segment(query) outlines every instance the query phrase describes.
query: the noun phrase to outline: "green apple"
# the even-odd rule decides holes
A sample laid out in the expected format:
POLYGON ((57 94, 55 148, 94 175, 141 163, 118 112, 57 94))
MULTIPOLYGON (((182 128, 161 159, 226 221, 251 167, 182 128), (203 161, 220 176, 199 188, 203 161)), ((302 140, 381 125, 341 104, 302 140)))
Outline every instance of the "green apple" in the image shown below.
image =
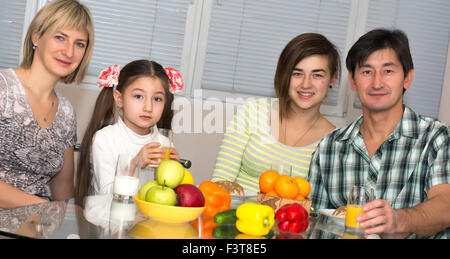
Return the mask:
POLYGON ((176 194, 174 190, 170 188, 162 186, 157 185, 152 187, 147 191, 146 198, 145 200, 148 202, 157 203, 157 204, 166 205, 172 206, 176 204, 176 194))
POLYGON ((146 198, 146 194, 149 189, 154 186, 157 186, 158 184, 156 180, 153 180, 149 181, 143 185, 142 186, 140 189, 139 194, 139 196, 141 200, 145 200, 146 198))
POLYGON ((156 170, 156 179, 159 185, 164 185, 173 189, 177 187, 182 181, 184 177, 185 172, 184 168, 178 161, 172 160, 163 160, 161 162, 156 170))

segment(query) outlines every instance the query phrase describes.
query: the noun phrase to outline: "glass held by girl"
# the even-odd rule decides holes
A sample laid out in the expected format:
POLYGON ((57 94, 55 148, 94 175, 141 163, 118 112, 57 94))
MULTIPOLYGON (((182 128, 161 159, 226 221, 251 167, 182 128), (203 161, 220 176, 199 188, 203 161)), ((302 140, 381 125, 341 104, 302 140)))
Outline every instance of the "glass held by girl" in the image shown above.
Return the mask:
MULTIPOLYGON (((117 158, 121 153, 134 154, 140 159, 141 167, 158 166, 160 159, 165 157, 165 148, 159 144, 169 141, 159 133, 158 128, 170 129, 173 115, 171 108, 175 92, 181 90, 183 85, 180 73, 172 68, 164 68, 155 61, 143 60, 135 60, 124 66, 120 71, 117 65, 105 69, 100 75, 97 84, 103 88, 97 98, 93 113, 83 138, 81 145, 77 171, 77 177, 75 194, 78 198, 94 194, 108 194, 112 193, 117 158)), ((180 157, 173 146, 170 150, 170 159, 179 161, 180 157)))

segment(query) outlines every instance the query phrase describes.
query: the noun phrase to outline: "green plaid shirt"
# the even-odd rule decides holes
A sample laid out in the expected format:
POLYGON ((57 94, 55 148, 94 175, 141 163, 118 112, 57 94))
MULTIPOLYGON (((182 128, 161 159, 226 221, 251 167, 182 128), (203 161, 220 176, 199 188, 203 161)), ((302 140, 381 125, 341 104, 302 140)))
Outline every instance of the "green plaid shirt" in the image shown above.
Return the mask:
MULTIPOLYGON (((434 119, 419 115, 405 105, 402 119, 395 129, 376 151, 372 158, 369 157, 364 141, 360 133, 360 126, 363 120, 362 115, 348 127, 335 130, 322 140, 313 156, 309 172, 309 178, 312 188, 310 196, 313 208, 336 208, 346 205, 350 188, 355 185, 366 185, 374 188, 376 197, 388 201, 394 209, 412 207, 427 200, 427 192, 432 186, 450 183, 450 153, 449 128, 444 124, 434 119)), ((450 227, 433 237, 450 238, 450 227)))

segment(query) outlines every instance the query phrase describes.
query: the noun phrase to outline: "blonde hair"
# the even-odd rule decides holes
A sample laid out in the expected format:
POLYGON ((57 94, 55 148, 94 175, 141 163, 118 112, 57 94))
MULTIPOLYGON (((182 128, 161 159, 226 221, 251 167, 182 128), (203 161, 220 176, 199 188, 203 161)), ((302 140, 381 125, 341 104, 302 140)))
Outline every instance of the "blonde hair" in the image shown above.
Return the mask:
POLYGON ((60 79, 63 82, 67 84, 76 81, 77 85, 81 83, 86 73, 92 54, 94 42, 94 28, 93 21, 89 9, 75 0, 54 0, 43 7, 36 15, 33 19, 29 27, 25 38, 23 51, 24 57, 20 67, 25 68, 30 68, 32 64, 34 54, 32 37, 34 33, 38 33, 40 38, 46 32, 52 32, 64 28, 74 28, 78 30, 85 30, 88 35, 88 40, 84 56, 78 67, 70 74, 60 79))

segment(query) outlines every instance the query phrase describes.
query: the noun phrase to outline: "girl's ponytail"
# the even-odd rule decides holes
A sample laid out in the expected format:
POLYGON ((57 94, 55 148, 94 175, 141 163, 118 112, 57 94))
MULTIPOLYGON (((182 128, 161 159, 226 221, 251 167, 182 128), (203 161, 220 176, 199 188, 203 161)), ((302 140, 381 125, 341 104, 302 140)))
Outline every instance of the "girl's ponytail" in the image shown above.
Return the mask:
POLYGON ((89 123, 84 135, 79 152, 79 156, 76 176, 75 193, 75 197, 81 199, 90 193, 91 182, 90 163, 91 147, 93 138, 96 132, 106 126, 113 124, 115 121, 115 104, 113 96, 114 88, 112 87, 104 87, 99 94, 96 101, 93 114, 92 115, 89 123))

